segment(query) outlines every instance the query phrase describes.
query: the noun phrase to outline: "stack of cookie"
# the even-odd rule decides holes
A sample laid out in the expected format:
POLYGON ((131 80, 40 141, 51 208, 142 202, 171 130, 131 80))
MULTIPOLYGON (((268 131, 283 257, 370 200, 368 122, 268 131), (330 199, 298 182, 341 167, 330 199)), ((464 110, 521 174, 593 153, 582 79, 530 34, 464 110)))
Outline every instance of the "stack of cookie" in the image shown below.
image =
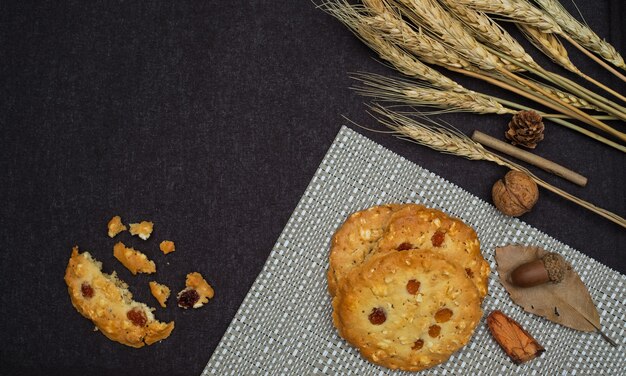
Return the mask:
POLYGON ((377 364, 393 369, 417 371, 442 363, 469 341, 482 315, 481 302, 487 293, 487 280, 491 269, 480 253, 479 241, 473 229, 462 222, 439 211, 415 204, 391 204, 374 207, 352 214, 336 232, 332 239, 328 277, 329 291, 333 299, 333 321, 341 336, 358 348, 365 358, 377 364))

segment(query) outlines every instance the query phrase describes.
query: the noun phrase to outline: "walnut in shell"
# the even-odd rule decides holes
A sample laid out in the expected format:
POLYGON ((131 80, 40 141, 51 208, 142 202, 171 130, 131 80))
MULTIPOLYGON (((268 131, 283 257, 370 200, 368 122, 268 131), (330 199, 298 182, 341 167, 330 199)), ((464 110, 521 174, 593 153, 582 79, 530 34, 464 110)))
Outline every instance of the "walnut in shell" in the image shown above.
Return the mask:
POLYGON ((507 215, 517 217, 529 212, 537 202, 539 195, 537 184, 526 174, 519 171, 511 170, 506 174, 504 178, 497 181, 492 188, 492 198, 495 205, 500 211, 507 215))

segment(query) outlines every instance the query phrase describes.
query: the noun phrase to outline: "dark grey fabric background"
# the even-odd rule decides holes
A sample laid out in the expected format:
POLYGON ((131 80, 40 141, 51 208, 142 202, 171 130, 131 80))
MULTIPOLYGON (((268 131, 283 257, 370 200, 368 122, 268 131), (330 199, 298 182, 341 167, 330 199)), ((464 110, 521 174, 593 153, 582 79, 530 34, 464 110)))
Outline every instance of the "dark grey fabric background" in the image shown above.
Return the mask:
MULTIPOLYGON (((98 2, 0 2, 0 127, 1 131, 0 260, 0 375, 50 374, 199 375, 255 278, 326 151, 346 117, 362 125, 375 127, 360 98, 350 91, 349 72, 366 71, 394 75, 346 29, 307 0, 293 1, 98 2), (112 257, 112 245, 119 239, 144 251, 158 263, 156 279, 169 285, 175 293, 183 287, 185 273, 199 270, 215 288, 217 297, 201 310, 183 311, 170 300, 169 308, 156 310, 160 320, 176 320, 176 329, 167 341, 137 350, 107 340, 72 308, 62 276, 73 244, 92 252, 108 272, 116 270, 138 299, 156 307, 147 287, 150 276, 133 276, 112 257), (146 243, 125 233, 113 240, 106 237, 106 221, 118 213, 126 223, 145 219, 155 221, 155 233, 146 243), (176 240, 177 251, 165 257, 157 249, 162 239, 176 240)), ((589 176, 589 185, 583 189, 538 171, 538 175, 572 193, 624 216, 625 155, 548 122, 545 140, 535 152, 589 176)), ((625 230, 544 190, 537 205, 524 221, 624 274, 625 230)), ((356 128, 360 132, 489 202, 491 185, 507 171, 486 162, 473 162, 445 155, 391 137, 356 128)), ((578 1, 589 25, 626 53, 622 1, 578 1)), ((502 116, 464 115, 443 117, 468 134, 476 128, 501 138, 509 118, 502 116)), ((572 58, 584 71, 624 93, 626 87, 570 47, 572 58)), ((480 83, 453 76, 469 87, 505 95, 480 83)), ((553 66, 529 47, 538 60, 553 66)))

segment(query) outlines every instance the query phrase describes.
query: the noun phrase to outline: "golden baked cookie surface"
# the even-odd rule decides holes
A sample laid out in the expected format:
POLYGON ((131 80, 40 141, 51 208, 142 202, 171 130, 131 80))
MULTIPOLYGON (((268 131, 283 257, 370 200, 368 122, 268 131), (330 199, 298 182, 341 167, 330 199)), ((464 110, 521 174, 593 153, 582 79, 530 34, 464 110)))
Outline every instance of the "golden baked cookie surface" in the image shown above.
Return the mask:
POLYGON ((465 345, 471 337, 482 315, 478 290, 460 267, 446 260, 439 254, 426 250, 411 250, 392 252, 369 260, 345 279, 333 299, 333 321, 341 336, 358 348, 366 359, 389 368, 416 371, 431 367, 445 361, 453 353, 465 345))
POLYGON ((351 214, 335 233, 331 241, 331 247, 329 259, 328 284, 330 294, 334 296, 341 281, 352 269, 361 265, 365 260, 371 256, 378 242, 385 232, 390 222, 395 216, 409 213, 424 206, 412 204, 388 204, 373 207, 351 214))
POLYGON ((447 260, 457 264, 462 267, 467 275, 471 278, 478 290, 482 300, 488 291, 488 279, 490 272, 490 267, 481 254, 479 240, 474 230, 458 219, 450 217, 438 210, 432 209, 424 209, 417 213, 396 218, 390 222, 387 230, 379 241, 376 252, 385 253, 395 250, 402 250, 414 248, 419 249, 429 249, 444 256, 447 260))

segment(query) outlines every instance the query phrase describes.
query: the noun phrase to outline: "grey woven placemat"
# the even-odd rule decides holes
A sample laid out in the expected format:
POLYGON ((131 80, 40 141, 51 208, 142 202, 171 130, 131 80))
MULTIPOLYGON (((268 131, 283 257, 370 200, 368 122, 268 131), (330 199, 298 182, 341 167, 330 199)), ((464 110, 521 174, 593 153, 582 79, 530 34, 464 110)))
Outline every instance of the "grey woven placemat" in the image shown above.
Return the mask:
POLYGON ((330 237, 351 212, 386 202, 416 202, 442 210, 465 221, 477 231, 483 253, 493 270, 489 283, 489 295, 482 304, 485 314, 498 308, 515 319, 532 334, 548 350, 539 358, 518 367, 513 364, 490 336, 483 319, 469 344, 443 364, 422 372, 431 375, 491 375, 516 374, 543 375, 624 375, 626 371, 626 277, 516 219, 501 215, 494 207, 430 172, 410 162, 343 126, 325 157, 275 245, 262 271, 253 285, 204 370, 203 375, 250 375, 254 374, 325 375, 386 375, 394 373, 363 360, 358 352, 338 336, 332 324, 330 299, 327 290, 326 276, 330 237), (588 288, 599 310, 604 331, 620 344, 618 348, 611 347, 598 334, 577 332, 524 312, 510 300, 506 292, 497 280, 494 256, 494 247, 510 243, 536 245, 563 254, 578 272, 588 288))

